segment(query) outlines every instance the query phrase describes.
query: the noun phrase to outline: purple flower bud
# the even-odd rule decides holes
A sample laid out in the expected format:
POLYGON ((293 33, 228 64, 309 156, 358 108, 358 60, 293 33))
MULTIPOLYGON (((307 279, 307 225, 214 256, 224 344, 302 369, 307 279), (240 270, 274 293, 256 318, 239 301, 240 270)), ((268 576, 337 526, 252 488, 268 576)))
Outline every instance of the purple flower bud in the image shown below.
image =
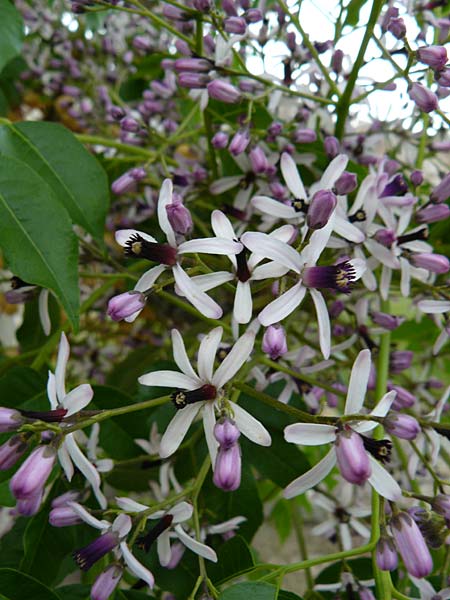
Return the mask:
POLYGON ((309 228, 315 230, 323 228, 328 222, 337 204, 337 199, 335 194, 329 190, 320 190, 315 193, 309 205, 306 219, 309 228))
POLYGON ((174 197, 172 203, 166 206, 167 215, 170 223, 175 232, 182 235, 185 235, 191 231, 193 227, 193 221, 189 210, 182 203, 181 199, 174 197))
POLYGON ((182 21, 189 20, 190 16, 185 12, 179 8, 175 6, 165 4, 162 11, 164 16, 171 20, 182 21))
POLYGON ((111 190, 114 194, 119 195, 134 190, 136 187, 136 181, 129 172, 126 172, 113 182, 111 186, 111 190))
POLYGON ((338 49, 333 54, 331 64, 333 70, 336 74, 341 73, 344 54, 342 50, 338 49))
POLYGON ((411 257, 411 261, 416 267, 423 268, 431 272, 439 274, 447 273, 450 269, 450 261, 446 256, 432 253, 422 253, 420 254, 416 254, 411 257))
POLYGON ((283 126, 282 123, 278 122, 272 122, 268 129, 268 133, 272 136, 276 136, 280 135, 283 130, 283 126))
POLYGON ((264 173, 269 165, 267 158, 263 150, 258 146, 254 147, 249 153, 249 157, 252 169, 254 173, 264 173))
POLYGON ((248 129, 244 129, 238 131, 233 137, 230 143, 229 148, 230 153, 234 156, 237 156, 245 151, 250 141, 250 135, 248 129))
POLYGON ((411 173, 410 180, 411 178, 411 183, 416 187, 422 184, 424 179, 422 171, 418 170, 416 170, 411 173))
POLYGON ((229 137, 227 133, 219 131, 213 137, 211 141, 212 144, 214 148, 219 149, 224 149, 228 145, 229 137))
POLYGON ((356 189, 357 185, 357 178, 356 174, 344 171, 340 177, 336 181, 334 185, 334 190, 336 194, 341 195, 346 195, 350 193, 356 189))
POLYGON ((214 435, 217 441, 223 449, 227 449, 236 443, 240 436, 240 432, 236 425, 234 421, 226 417, 219 420, 216 424, 214 428, 214 435))
POLYGON ((392 538, 382 536, 377 544, 376 551, 376 561, 377 565, 381 570, 388 571, 392 571, 396 569, 398 564, 398 556, 392 538))
POLYGON ((142 52, 147 52, 151 50, 152 48, 152 44, 151 39, 147 36, 142 35, 138 35, 133 38, 132 42, 132 46, 137 50, 144 51, 142 52))
POLYGON ((383 191, 380 195, 381 198, 391 196, 397 196, 404 195, 408 191, 408 187, 403 179, 402 175, 397 175, 386 185, 383 191))
POLYGON ((295 32, 288 32, 286 36, 286 43, 288 47, 288 49, 292 52, 294 52, 296 48, 296 37, 295 32))
POLYGON ((431 46, 423 47, 419 48, 416 53, 417 60, 427 65, 433 69, 438 71, 442 70, 445 66, 448 60, 446 48, 442 46, 430 45, 431 46))
POLYGON ((428 206, 418 211, 415 216, 418 223, 429 223, 438 222, 444 220, 450 216, 450 207, 445 204, 437 204, 428 206))
POLYGON ((329 158, 333 158, 337 156, 339 152, 340 148, 340 146, 339 142, 336 137, 332 136, 326 136, 324 140, 324 148, 326 153, 329 158))
POLYGON ((130 133, 135 133, 139 131, 141 127, 140 125, 134 118, 130 117, 124 117, 120 122, 120 126, 123 131, 132 132, 130 133))
POLYGON ((207 88, 209 96, 214 99, 227 103, 237 103, 241 98, 241 93, 236 87, 229 83, 225 81, 219 79, 215 79, 215 80, 207 84, 207 88))
POLYGON ((244 17, 247 23, 255 23, 259 22, 263 20, 263 14, 260 9, 255 8, 251 8, 245 11, 244 17))
POLYGON ((241 477, 241 453, 239 444, 235 443, 230 448, 224 448, 220 447, 217 456, 215 464, 213 479, 214 484, 219 488, 225 491, 233 491, 239 488, 241 477))
POLYGON ((371 316, 373 321, 378 325, 388 330, 393 330, 400 326, 404 319, 404 318, 384 313, 380 312, 373 312, 371 316))
POLYGON ((337 463, 342 476, 350 483, 361 485, 371 476, 371 467, 368 453, 366 451, 361 436, 350 428, 347 428, 337 434, 336 439, 335 447, 337 463))
POLYGON ((388 6, 386 12, 384 13, 383 18, 381 24, 382 31, 385 32, 387 31, 388 25, 391 19, 394 18, 398 17, 399 13, 399 9, 396 7, 392 6, 388 6))
POLYGON ((444 69, 444 70, 437 72, 435 72, 435 79, 438 84, 443 87, 446 88, 450 87, 450 69, 444 69))
POLYGON ((448 173, 443 179, 433 190, 430 196, 430 201, 436 204, 440 204, 446 201, 450 196, 450 173, 448 173))
POLYGON ((91 589, 91 600, 107 600, 112 594, 120 581, 122 574, 122 568, 117 565, 111 565, 97 577, 91 589))
POLYGON ((436 95, 425 87, 418 83, 414 82, 409 88, 408 93, 412 101, 414 101, 417 107, 424 112, 428 113, 438 108, 438 99, 436 95))
POLYGON ((52 526, 57 527, 63 527, 70 526, 81 523, 82 521, 78 515, 71 506, 67 505, 62 505, 64 506, 59 506, 52 509, 49 514, 49 522, 52 526))
POLYGON ((383 423, 385 428, 390 434, 402 439, 411 440, 415 439, 421 430, 420 426, 416 419, 409 415, 401 413, 392 413, 387 417, 385 418, 383 423))
POLYGON ((406 26, 402 18, 391 18, 388 24, 387 29, 392 35, 398 39, 404 38, 406 34, 406 26))
POLYGON ((420 530, 414 520, 406 512, 402 512, 391 519, 391 528, 398 551, 408 572, 415 577, 419 578, 427 576, 431 573, 433 566, 432 559, 426 543, 420 530))
POLYGON ((284 355, 288 350, 287 346, 286 333, 284 329, 281 325, 271 325, 265 330, 262 341, 262 349, 273 361, 284 355))
POLYGON ((203 74, 191 72, 181 72, 178 78, 178 82, 180 86, 185 88, 192 89, 205 88, 210 80, 208 76, 203 74))
POLYGON ((439 494, 441 495, 436 496, 432 502, 431 505, 434 511, 442 516, 447 520, 450 520, 450 496, 443 494, 439 494))
POLYGON ((41 488, 38 493, 25 499, 18 500, 16 506, 16 512, 23 516, 34 516, 39 510, 41 506, 42 502, 43 495, 43 491, 41 488))
POLYGON ((53 499, 51 504, 52 508, 55 508, 65 506, 69 502, 77 502, 80 498, 80 493, 77 491, 69 491, 53 499))
POLYGON ((360 600, 376 600, 375 597, 372 592, 369 588, 361 587, 358 591, 359 596, 360 600))
POLYGON ((0 407, 0 432, 4 432, 13 431, 17 429, 24 421, 19 411, 10 408, 0 407))
POLYGON ((31 453, 11 479, 10 484, 10 488, 13 495, 18 499, 26 499, 37 495, 44 486, 51 472, 55 462, 56 456, 56 450, 50 446, 38 446, 31 453))
POLYGON ((115 321, 119 321, 132 316, 143 309, 145 305, 145 297, 141 292, 135 291, 127 292, 115 296, 109 300, 108 305, 107 314, 115 321))
POLYGON ((232 16, 225 19, 223 23, 224 27, 224 30, 228 33, 236 34, 241 35, 245 34, 247 28, 247 24, 244 18, 236 16, 232 16))
POLYGON ((12 437, 6 442, 0 446, 0 471, 6 470, 13 466, 17 462, 27 449, 27 444, 20 435, 17 435, 12 437))
MULTIPOLYGON (((450 151, 450 141, 433 141, 430 145, 430 149, 437 152, 446 152, 450 151)), ((446 95, 450 95, 450 93, 446 95)), ((445 97, 447 96, 443 96, 441 97, 445 97)))
POLYGON ((237 16, 237 10, 235 4, 233 0, 222 0, 222 8, 228 16, 237 16))
POLYGON ((111 531, 107 531, 107 532, 96 538, 89 544, 73 553, 73 557, 80 568, 85 571, 89 570, 93 564, 99 560, 119 544, 119 537, 111 531))
POLYGON ((317 138, 317 135, 315 131, 311 129, 298 129, 293 133, 293 138, 296 143, 302 143, 306 144, 315 142, 317 138))
POLYGON ((411 365, 413 357, 413 351, 394 351, 390 353, 389 366, 391 373, 398 373, 408 369, 411 365))
POLYGON ((394 231, 392 230, 385 229, 381 229, 376 232, 375 237, 377 241, 385 246, 390 247, 396 239, 396 235, 394 231))
POLYGON ((400 386, 389 383, 387 387, 389 391, 394 390, 398 393, 391 407, 395 410, 399 410, 403 408, 409 408, 414 405, 416 399, 414 395, 404 388, 400 386))
POLYGON ((175 60, 174 67, 177 72, 209 72, 212 67, 211 63, 207 59, 191 58, 183 58, 175 60))
POLYGON ((130 174, 132 178, 136 181, 138 181, 144 179, 146 175, 146 171, 144 168, 140 167, 139 168, 135 168, 131 169, 130 174))
POLYGON ((176 39, 175 46, 176 48, 179 53, 185 56, 191 56, 191 51, 188 43, 183 40, 178 39, 177 41, 176 39))

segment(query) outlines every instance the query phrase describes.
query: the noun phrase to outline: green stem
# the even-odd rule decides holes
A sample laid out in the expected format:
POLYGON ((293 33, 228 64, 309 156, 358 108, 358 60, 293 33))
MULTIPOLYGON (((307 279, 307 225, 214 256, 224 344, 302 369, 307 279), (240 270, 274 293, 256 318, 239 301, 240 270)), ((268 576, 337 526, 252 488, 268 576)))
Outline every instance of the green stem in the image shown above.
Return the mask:
POLYGON ((127 154, 132 154, 147 157, 153 158, 155 155, 155 153, 142 148, 118 142, 114 140, 93 135, 81 134, 75 134, 75 137, 81 142, 86 144, 90 144, 101 145, 107 147, 112 147, 123 152, 127 154))

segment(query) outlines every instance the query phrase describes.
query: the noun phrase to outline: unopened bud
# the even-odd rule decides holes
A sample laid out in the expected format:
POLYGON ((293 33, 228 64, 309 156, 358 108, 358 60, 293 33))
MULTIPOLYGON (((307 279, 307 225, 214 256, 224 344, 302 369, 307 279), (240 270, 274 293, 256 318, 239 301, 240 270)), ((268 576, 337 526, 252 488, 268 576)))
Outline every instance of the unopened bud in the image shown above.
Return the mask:
POLYGON ((384 419, 383 423, 386 430, 390 434, 402 439, 411 440, 415 439, 422 429, 415 418, 409 415, 401 413, 392 413, 384 419))
POLYGON ((315 193, 308 208, 307 217, 307 223, 309 228, 314 230, 323 228, 328 222, 337 204, 337 199, 335 194, 329 190, 320 190, 315 193))
POLYGON ((286 333, 284 329, 281 325, 270 325, 265 331, 262 341, 262 350, 273 360, 275 360, 282 356, 288 351, 286 337, 286 333))
POLYGON ((111 298, 108 304, 107 314, 115 321, 119 321, 124 319, 129 318, 138 313, 145 307, 145 298, 142 293, 135 291, 130 292, 126 292, 111 298))
POLYGON ((349 428, 337 434, 335 447, 337 462, 342 476, 350 483, 361 485, 371 476, 371 467, 368 453, 366 451, 361 436, 350 428, 349 428))

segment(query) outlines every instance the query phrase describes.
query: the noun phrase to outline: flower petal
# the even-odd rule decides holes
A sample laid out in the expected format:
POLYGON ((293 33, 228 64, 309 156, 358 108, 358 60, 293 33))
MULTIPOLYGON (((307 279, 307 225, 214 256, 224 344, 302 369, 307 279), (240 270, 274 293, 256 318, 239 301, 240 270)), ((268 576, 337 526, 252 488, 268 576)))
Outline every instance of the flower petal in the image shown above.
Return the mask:
POLYGON ((251 330, 247 330, 236 342, 231 350, 220 365, 214 374, 212 380, 212 384, 218 389, 222 387, 235 375, 246 361, 252 352, 255 340, 255 335, 251 330))
POLYGON ((140 278, 136 284, 134 289, 140 292, 144 292, 151 288, 160 275, 166 270, 167 266, 165 265, 156 265, 150 269, 145 272, 140 278))
POLYGON ((324 424, 304 423, 296 423, 287 426, 284 430, 284 437, 287 442, 303 445, 313 446, 333 442, 336 438, 336 427, 324 424))
POLYGON ((47 389, 47 393, 50 404, 52 410, 55 410, 58 406, 58 400, 56 394, 56 379, 53 373, 49 371, 48 376, 47 389))
POLYGON ((282 276, 286 274, 289 269, 286 266, 277 264, 277 263, 272 261, 256 267, 252 273, 251 280, 262 280, 270 278, 277 278, 282 276))
POLYGON ((330 217, 327 223, 324 227, 313 232, 309 244, 302 250, 302 262, 309 266, 314 266, 327 244, 330 238, 334 226, 335 216, 335 210, 330 217))
POLYGON ((62 406, 67 409, 66 418, 78 412, 84 408, 89 404, 92 399, 94 392, 92 388, 89 384, 81 384, 72 390, 65 396, 63 401, 62 406))
POLYGON ((263 446, 271 446, 271 437, 269 433, 260 421, 259 421, 244 409, 240 406, 230 401, 229 403, 233 411, 236 424, 239 430, 244 435, 253 442, 263 446))
POLYGON ((288 267, 299 274, 303 265, 303 261, 300 254, 293 248, 287 244, 264 233, 258 232, 246 232, 241 237, 242 242, 247 248, 256 253, 288 267))
POLYGON ((244 282, 238 281, 235 295, 233 311, 233 316, 237 323, 241 324, 245 324, 251 321, 253 305, 251 291, 251 287, 249 281, 244 282))
POLYGON ((178 523, 183 522, 191 518, 193 513, 193 507, 189 502, 182 501, 167 511, 173 516, 173 523, 178 523))
POLYGON ((119 230, 115 232, 115 238, 117 243, 123 247, 125 247, 128 240, 133 236, 137 235, 141 237, 145 240, 154 243, 158 242, 154 237, 144 232, 138 230, 132 229, 122 229, 124 230, 119 230))
POLYGON ((345 239, 351 242, 356 243, 360 243, 365 240, 365 236, 363 232, 354 225, 344 218, 338 215, 336 215, 333 228, 335 232, 345 239))
POLYGON ((367 239, 364 244, 368 251, 380 262, 384 265, 390 268, 397 269, 400 267, 399 261, 392 251, 381 244, 372 239, 367 239))
POLYGON ((215 464, 219 445, 214 436, 214 427, 216 423, 215 413, 214 408, 214 404, 211 402, 206 402, 204 406, 202 415, 203 417, 203 424, 205 436, 211 460, 211 463, 214 469, 215 464))
MULTIPOLYGON (((203 275, 193 276, 191 280, 196 286, 200 291, 206 292, 234 279, 235 277, 233 273, 226 271, 220 271, 218 272, 205 274, 203 275)), ((230 259, 235 257, 229 256, 230 259)), ((178 291, 176 292, 180 295, 178 291)))
POLYGON ((290 483, 285 489, 283 493, 283 496, 288 499, 299 495, 310 489, 319 483, 330 473, 336 462, 336 455, 334 447, 325 455, 325 457, 311 469, 290 483))
POLYGON ((158 558, 161 565, 165 567, 170 563, 171 555, 170 536, 170 532, 167 530, 161 533, 157 539, 157 548, 158 558))
POLYGON ((177 371, 163 370, 161 371, 156 371, 145 374, 139 377, 138 380, 141 385, 160 387, 166 387, 176 389, 193 390, 201 386, 201 380, 177 371))
POLYGON ((294 208, 281 202, 266 196, 255 196, 252 200, 252 205, 259 211, 272 217, 276 218, 287 219, 285 220, 298 218, 301 213, 296 212, 294 208))
POLYGON ((226 238, 211 237, 209 238, 198 239, 186 241, 179 245, 178 250, 178 254, 193 253, 202 253, 222 255, 237 254, 242 251, 243 247, 241 243, 237 241, 233 241, 226 238))
POLYGON ((447 312, 450 312, 450 301, 428 300, 420 300, 417 305, 422 312, 434 314, 439 314, 447 312))
POLYGON ((208 318, 217 319, 221 318, 223 312, 220 306, 211 298, 206 294, 200 290, 184 271, 177 263, 172 269, 176 284, 180 290, 198 311, 208 318))
POLYGON ((94 493, 102 509, 106 509, 107 505, 106 499, 100 489, 101 481, 98 472, 81 451, 78 446, 74 438, 74 433, 70 433, 65 436, 64 443, 73 462, 93 488, 94 493))
POLYGON ((214 550, 208 546, 194 539, 185 533, 180 524, 175 526, 175 530, 180 541, 188 548, 195 553, 212 562, 217 562, 217 556, 214 550))
POLYGON ((120 542, 120 548, 124 561, 131 572, 137 577, 141 579, 147 583, 150 588, 153 588, 154 584, 154 578, 151 572, 142 565, 133 555, 129 549, 125 542, 120 542))
POLYGON ((331 348, 331 330, 329 314, 326 303, 322 295, 318 290, 310 289, 310 293, 312 297, 316 312, 319 332, 319 342, 322 353, 325 359, 329 359, 331 348))
POLYGON ((204 382, 212 382, 214 363, 219 345, 222 339, 223 331, 222 327, 215 328, 202 338, 199 349, 198 354, 197 366, 200 378, 204 382))
POLYGON ((105 520, 99 520, 92 515, 81 505, 75 502, 67 502, 67 505, 71 507, 81 519, 92 527, 97 529, 102 530, 108 529, 112 524, 105 520))
POLYGON ((213 210, 211 217, 211 223, 212 229, 217 238, 225 238, 231 240, 236 240, 237 236, 231 223, 227 216, 223 212, 219 210, 213 210))
POLYGON ((42 289, 39 295, 38 305, 40 321, 45 335, 49 335, 51 331, 51 322, 49 314, 48 300, 49 296, 49 289, 42 289))
POLYGON ((350 378, 344 412, 345 415, 359 413, 363 405, 369 379, 371 366, 371 355, 370 350, 364 348, 358 355, 353 365, 350 378))
POLYGON ((62 331, 59 346, 57 360, 56 364, 55 373, 56 393, 59 403, 62 403, 64 398, 66 394, 65 389, 65 376, 66 368, 70 352, 69 342, 68 344, 67 338, 64 332, 62 331))
POLYGON ((263 326, 268 327, 268 326, 281 321, 295 310, 301 303, 306 293, 306 289, 301 282, 296 284, 286 292, 274 300, 265 307, 258 316, 258 319, 263 326))
POLYGON ((166 458, 174 453, 182 442, 190 426, 204 403, 202 402, 198 402, 187 406, 177 411, 175 415, 170 422, 166 430, 161 439, 159 453, 162 458, 166 458))
POLYGON ((194 380, 198 380, 198 376, 195 372, 193 368, 187 355, 183 339, 179 331, 175 329, 172 329, 171 334, 173 351, 173 355, 175 362, 181 371, 186 375, 194 380))
POLYGON ((74 468, 67 449, 63 443, 58 450, 57 455, 58 455, 58 459, 68 481, 70 482, 74 474, 74 468))
POLYGON ((172 203, 172 196, 173 188, 171 180, 165 179, 162 184, 158 200, 157 207, 158 222, 162 231, 166 234, 167 240, 171 246, 176 247, 176 238, 175 233, 170 223, 166 209, 167 205, 172 203))
POLYGON ((281 154, 280 166, 283 177, 287 186, 295 198, 306 200, 307 196, 299 173, 296 165, 291 156, 287 153, 281 154))
POLYGON ((149 506, 140 503, 128 497, 116 497, 115 499, 118 506, 123 510, 127 512, 134 513, 138 513, 147 510, 149 506))
POLYGON ((318 189, 332 189, 337 179, 341 176, 347 165, 349 159, 347 155, 343 154, 339 154, 332 160, 325 170, 319 182, 318 189))
POLYGON ((372 470, 372 473, 368 480, 371 485, 375 490, 375 491, 388 500, 395 502, 401 498, 402 494, 401 488, 393 478, 380 464, 376 459, 369 455, 370 462, 372 470))

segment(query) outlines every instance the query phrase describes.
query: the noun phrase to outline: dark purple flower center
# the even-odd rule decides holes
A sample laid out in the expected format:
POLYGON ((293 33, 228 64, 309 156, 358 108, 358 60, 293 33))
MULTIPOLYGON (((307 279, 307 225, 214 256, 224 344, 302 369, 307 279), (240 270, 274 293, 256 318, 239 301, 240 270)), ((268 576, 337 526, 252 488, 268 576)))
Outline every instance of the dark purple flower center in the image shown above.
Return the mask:
POLYGON ((303 270, 303 282, 306 287, 317 288, 324 288, 333 289, 346 293, 350 291, 353 283, 356 279, 356 273, 353 266, 350 262, 346 261, 336 265, 328 266, 324 266, 308 267, 303 270))
POLYGON ((171 395, 171 398, 176 408, 181 409, 190 404, 201 401, 212 400, 216 398, 217 392, 216 387, 210 384, 206 384, 197 389, 188 391, 179 389, 174 391, 171 395))
POLYGON ((296 212, 306 212, 308 207, 305 200, 296 198, 292 202, 292 206, 296 212))
POLYGON ((20 413, 25 417, 31 419, 39 420, 51 423, 52 422, 61 422, 64 418, 67 413, 67 409, 61 408, 56 410, 46 411, 36 411, 20 410, 20 413))
POLYGON ((351 223, 358 222, 362 222, 366 220, 366 214, 364 210, 362 209, 358 209, 354 214, 349 216, 349 220, 351 223))
POLYGON ((111 532, 106 532, 86 546, 74 552, 73 557, 81 570, 88 571, 92 566, 92 565, 118 545, 119 541, 117 536, 111 532))
POLYGON ((236 273, 238 278, 240 282, 245 282, 249 280, 251 276, 247 261, 247 249, 243 248, 241 252, 236 255, 237 267, 236 273))
POLYGON ((391 457, 392 445, 391 441, 386 439, 382 440, 377 440, 364 436, 360 434, 364 445, 365 450, 371 454, 375 458, 384 464, 390 462, 391 457))
POLYGON ((397 242, 399 245, 405 243, 412 241, 421 240, 426 240, 428 237, 428 230, 427 228, 423 228, 414 232, 400 236, 397 238, 397 242))
POLYGON ((148 531, 145 535, 138 538, 137 542, 138 546, 146 552, 148 552, 152 544, 163 532, 169 528, 172 523, 173 519, 173 515, 167 514, 162 517, 155 526, 148 531))
POLYGON ((177 249, 166 243, 150 242, 135 232, 126 242, 125 249, 125 256, 133 258, 143 258, 154 262, 171 266, 175 265, 177 261, 177 249))

